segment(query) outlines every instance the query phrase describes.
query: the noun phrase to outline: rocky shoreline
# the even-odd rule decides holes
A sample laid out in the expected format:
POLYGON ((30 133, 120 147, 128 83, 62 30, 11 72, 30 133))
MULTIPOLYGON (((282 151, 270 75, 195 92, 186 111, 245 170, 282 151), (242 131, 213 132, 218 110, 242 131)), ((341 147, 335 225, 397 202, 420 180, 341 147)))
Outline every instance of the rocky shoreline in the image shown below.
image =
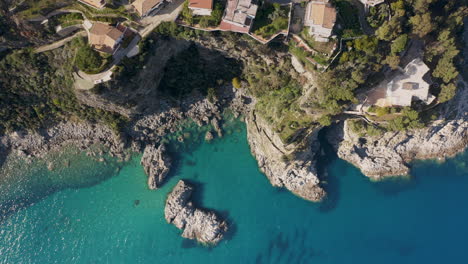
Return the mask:
POLYGON ((166 221, 174 225, 179 229, 183 230, 182 237, 190 239, 195 239, 199 242, 206 245, 216 245, 224 236, 228 229, 227 223, 219 218, 216 214, 210 211, 205 211, 195 207, 191 200, 191 196, 194 190, 192 186, 180 179, 177 184, 169 194, 166 201, 164 213, 166 221))
POLYGON ((98 144, 104 146, 110 155, 117 157, 121 160, 129 159, 129 153, 125 151, 125 140, 123 139, 107 126, 99 124, 93 124, 85 122, 62 122, 52 127, 32 133, 27 131, 17 131, 7 135, 0 137, 0 149, 3 149, 2 154, 7 155, 12 154, 28 160, 34 157, 41 158, 45 156, 48 152, 59 150, 67 145, 73 145, 84 151, 89 149, 93 145, 98 144))
POLYGON ((300 197, 307 200, 317 202, 322 200, 325 196, 325 192, 320 186, 320 182, 315 167, 315 154, 318 150, 317 137, 318 130, 312 132, 310 136, 304 139, 306 148, 299 151, 297 150, 298 146, 292 145, 288 146, 283 143, 277 134, 273 133, 269 125, 253 111, 252 111, 246 120, 248 135, 248 140, 252 153, 257 160, 260 169, 267 177, 273 186, 284 187, 300 197))
POLYGON ((347 161, 359 168, 364 175, 374 180, 379 180, 390 176, 407 175, 410 171, 410 167, 409 163, 414 160, 435 159, 442 159, 447 157, 451 157, 465 150, 468 144, 468 121, 461 119, 460 120, 442 121, 436 121, 426 128, 418 130, 403 132, 389 132, 377 137, 360 137, 351 131, 346 121, 334 127, 327 136, 330 142, 337 152, 338 157, 347 161))

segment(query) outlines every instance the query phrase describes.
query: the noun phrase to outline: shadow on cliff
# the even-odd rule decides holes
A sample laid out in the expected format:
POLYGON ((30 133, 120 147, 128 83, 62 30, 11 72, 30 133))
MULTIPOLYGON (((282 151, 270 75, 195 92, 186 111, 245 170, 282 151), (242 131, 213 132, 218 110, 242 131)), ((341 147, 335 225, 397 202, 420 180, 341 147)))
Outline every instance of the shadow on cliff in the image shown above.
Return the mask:
POLYGON ((316 167, 318 176, 322 184, 321 183, 322 188, 326 191, 327 195, 324 201, 320 203, 318 208, 320 212, 326 213, 334 210, 338 205, 340 198, 340 181, 337 175, 332 174, 334 173, 329 173, 329 167, 332 163, 338 159, 338 158, 331 144, 327 141, 326 136, 330 128, 325 127, 319 132, 318 137, 320 144, 320 149, 318 154, 317 152, 317 163, 316 167))
MULTIPOLYGON (((91 106, 118 112, 131 118, 134 123, 139 117, 167 112, 172 108, 177 108, 183 111, 188 110, 194 104, 215 93, 227 93, 221 88, 231 83, 232 78, 240 76, 243 64, 235 59, 226 57, 222 52, 206 48, 190 41, 152 34, 143 43, 140 54, 134 57, 123 60, 115 76, 114 80, 97 86, 90 91, 80 92, 78 97, 82 102, 91 106)), ((233 98, 233 91, 227 98, 233 98)))

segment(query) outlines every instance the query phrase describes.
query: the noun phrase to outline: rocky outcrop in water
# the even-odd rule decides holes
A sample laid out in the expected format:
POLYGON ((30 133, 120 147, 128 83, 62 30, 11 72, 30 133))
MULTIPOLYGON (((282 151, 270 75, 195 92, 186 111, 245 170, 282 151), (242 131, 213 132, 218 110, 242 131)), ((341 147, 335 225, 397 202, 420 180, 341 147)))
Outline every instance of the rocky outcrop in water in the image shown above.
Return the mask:
POLYGON ((320 186, 320 182, 315 169, 315 152, 318 148, 316 137, 318 131, 314 131, 302 141, 304 149, 298 150, 298 146, 293 144, 289 145, 285 145, 281 140, 277 134, 273 132, 268 124, 253 111, 246 120, 248 135, 248 139, 251 150, 257 161, 260 169, 267 177, 273 186, 284 187, 299 196, 307 200, 314 201, 320 201, 325 197, 326 193, 320 186))
POLYGON ((368 137, 362 138, 351 131, 346 122, 335 127, 328 135, 329 140, 335 148, 339 157, 351 163, 360 169, 362 173, 371 178, 377 180, 387 176, 404 175, 409 174, 409 162, 416 159, 432 159, 450 157, 464 150, 468 144, 468 122, 462 119, 458 120, 444 121, 437 121, 427 128, 404 132, 389 132, 377 137, 368 137))
POLYGON ((191 201, 191 196, 194 188, 182 180, 180 180, 168 196, 165 207, 165 218, 168 223, 171 223, 181 230, 183 230, 182 237, 190 239, 196 239, 198 242, 209 245, 216 245, 223 237, 228 228, 226 222, 219 219, 215 213, 211 212, 207 212, 197 208, 195 208, 191 201))
POLYGON ((162 144, 157 147, 154 145, 148 145, 145 147, 143 155, 141 160, 141 164, 143 167, 145 172, 148 176, 148 187, 153 190, 159 188, 164 182, 170 170, 170 167, 172 162, 170 157, 167 152, 164 144, 162 144))

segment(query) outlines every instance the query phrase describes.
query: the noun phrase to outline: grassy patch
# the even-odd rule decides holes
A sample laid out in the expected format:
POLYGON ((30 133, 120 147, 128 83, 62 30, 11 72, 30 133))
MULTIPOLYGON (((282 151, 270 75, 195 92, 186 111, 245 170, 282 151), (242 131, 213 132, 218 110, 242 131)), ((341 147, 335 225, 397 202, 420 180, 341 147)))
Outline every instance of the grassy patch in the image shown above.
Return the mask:
POLYGON ((321 53, 327 54, 330 56, 332 52, 334 47, 337 43, 338 41, 335 39, 331 40, 327 42, 319 42, 314 40, 313 36, 310 36, 308 27, 307 27, 302 30, 302 31, 300 35, 303 40, 312 48, 317 51, 321 53))

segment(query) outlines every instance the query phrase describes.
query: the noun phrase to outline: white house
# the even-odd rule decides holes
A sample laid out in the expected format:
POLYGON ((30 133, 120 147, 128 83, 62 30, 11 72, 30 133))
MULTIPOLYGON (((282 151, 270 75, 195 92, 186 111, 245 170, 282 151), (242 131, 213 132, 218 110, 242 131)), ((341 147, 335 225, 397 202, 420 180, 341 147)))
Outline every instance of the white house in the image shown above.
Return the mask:
POLYGON ((434 98, 435 97, 429 94, 429 89, 430 83, 423 79, 426 74, 429 70, 428 66, 420 59, 415 59, 407 65, 402 73, 396 76, 387 85, 386 97, 388 104, 395 106, 411 106, 412 101, 419 100, 427 104, 431 103, 434 98))
POLYGON ((336 10, 328 0, 313 0, 307 5, 306 12, 304 21, 304 25, 310 27, 309 34, 314 37, 316 41, 323 42, 327 42, 332 33, 336 20, 336 10))
POLYGON ((192 10, 193 15, 206 16, 210 16, 213 9, 213 0, 189 0, 189 9, 192 10))

